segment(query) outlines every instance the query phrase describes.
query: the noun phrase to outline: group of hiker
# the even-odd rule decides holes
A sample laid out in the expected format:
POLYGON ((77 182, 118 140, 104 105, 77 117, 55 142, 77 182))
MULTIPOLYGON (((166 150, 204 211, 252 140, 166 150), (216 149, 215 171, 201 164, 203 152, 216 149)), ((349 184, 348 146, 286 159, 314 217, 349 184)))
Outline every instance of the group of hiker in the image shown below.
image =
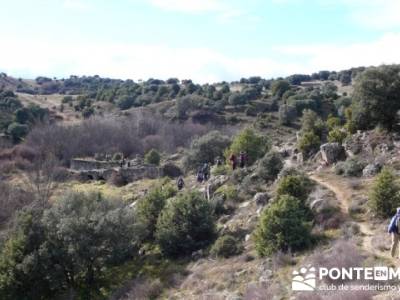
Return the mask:
POLYGON ((241 151, 239 155, 239 158, 233 153, 230 155, 229 160, 231 164, 232 170, 235 170, 237 167, 239 161, 239 164, 240 168, 244 168, 246 166, 248 158, 247 153, 246 153, 243 151, 241 151))
MULTIPOLYGON (((247 153, 243 151, 241 151, 238 157, 235 153, 231 153, 229 160, 232 170, 236 170, 237 167, 239 164, 240 168, 244 168, 247 164, 248 158, 247 153)), ((210 170, 211 166, 210 163, 206 162, 204 164, 200 166, 197 170, 196 177, 197 182, 200 183, 207 182, 210 177, 210 170)), ((177 184, 178 190, 182 190, 184 188, 185 184, 184 180, 182 176, 180 176, 177 181, 177 184)), ((223 163, 223 159, 219 157, 214 161, 217 166, 221 166, 223 163)))

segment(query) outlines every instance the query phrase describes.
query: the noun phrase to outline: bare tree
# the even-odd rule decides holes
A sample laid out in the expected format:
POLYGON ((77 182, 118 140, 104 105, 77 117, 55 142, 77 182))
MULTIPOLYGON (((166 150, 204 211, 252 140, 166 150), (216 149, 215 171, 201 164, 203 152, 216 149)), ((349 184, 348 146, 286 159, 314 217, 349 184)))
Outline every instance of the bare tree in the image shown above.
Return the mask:
POLYGON ((34 198, 34 205, 43 208, 48 207, 49 200, 57 186, 57 168, 59 165, 59 163, 55 157, 51 155, 47 156, 44 155, 37 158, 29 169, 25 174, 26 181, 29 193, 30 191, 34 198))

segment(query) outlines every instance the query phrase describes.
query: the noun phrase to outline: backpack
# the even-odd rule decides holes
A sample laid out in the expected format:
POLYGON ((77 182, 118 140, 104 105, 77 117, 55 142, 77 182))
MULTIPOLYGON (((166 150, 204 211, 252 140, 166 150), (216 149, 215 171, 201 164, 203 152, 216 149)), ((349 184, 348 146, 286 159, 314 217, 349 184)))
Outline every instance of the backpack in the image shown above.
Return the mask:
POLYGON ((400 216, 397 216, 395 222, 396 231, 399 235, 400 231, 399 230, 400 226, 399 228, 400 224, 400 216))

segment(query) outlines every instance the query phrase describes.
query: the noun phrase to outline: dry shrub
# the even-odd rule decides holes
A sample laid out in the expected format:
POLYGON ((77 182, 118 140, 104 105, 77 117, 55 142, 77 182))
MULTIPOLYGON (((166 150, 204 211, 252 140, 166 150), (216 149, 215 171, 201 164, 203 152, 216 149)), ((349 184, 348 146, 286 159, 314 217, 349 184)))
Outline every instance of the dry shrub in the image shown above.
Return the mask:
POLYGON ((127 184, 128 183, 126 179, 121 173, 117 172, 113 172, 108 181, 108 183, 109 183, 118 187, 121 187, 127 184))
POLYGON ((334 291, 336 292, 332 292, 327 295, 321 295, 317 293, 303 293, 296 295, 296 300, 369 300, 373 299, 374 293, 373 293, 369 291, 334 291))
MULTIPOLYGON (((317 252, 310 257, 310 264, 315 267, 334 268, 346 268, 359 267, 363 265, 364 257, 360 253, 360 251, 354 243, 350 241, 343 240, 339 240, 333 243, 331 248, 323 252, 317 252)), ((340 280, 330 281, 329 278, 326 278, 327 283, 342 283, 340 280)))
POLYGON ((344 223, 341 227, 342 237, 346 240, 351 239, 360 232, 360 228, 358 224, 354 222, 346 222, 348 223, 344 223))
POLYGON ((33 198, 30 194, 23 190, 15 186, 12 186, 8 184, 3 182, 4 183, 0 183, 0 224, 3 224, 9 220, 15 213, 17 211, 25 206, 30 204, 33 200, 33 198))
MULTIPOLYGON (((319 299, 323 300, 372 300, 375 293, 374 293, 370 291, 336 291, 330 295, 323 296, 323 297, 319 299)), ((307 298, 307 300, 310 300, 310 298, 307 298)))
POLYGON ((53 155, 67 165, 72 157, 78 157, 93 156, 97 153, 101 153, 122 152, 126 157, 138 154, 144 155, 147 147, 154 148, 160 152, 174 153, 178 147, 186 147, 194 137, 205 134, 209 129, 205 126, 191 123, 175 124, 164 120, 152 114, 144 113, 144 116, 136 116, 111 119, 106 119, 92 118, 74 126, 46 125, 34 128, 29 134, 26 139, 26 145, 33 148, 39 153, 48 155, 49 154, 53 155))
POLYGON ((158 297, 162 293, 163 285, 159 279, 154 280, 138 278, 130 281, 117 291, 110 297, 110 300, 143 300, 154 299, 158 297))
POLYGON ((6 149, 1 151, 0 154, 0 160, 12 160, 18 158, 20 158, 31 162, 37 157, 38 153, 33 148, 26 145, 18 145, 10 149, 6 149))
MULTIPOLYGON (((243 300, 259 300, 274 299, 279 295, 280 295, 284 294, 284 292, 280 286, 276 285, 265 284, 257 283, 252 283, 247 285, 247 287, 243 297, 243 300)), ((310 300, 310 298, 307 299, 310 300)))
POLYGON ((278 251, 274 256, 273 254, 272 261, 273 269, 276 270, 280 269, 280 268, 288 266, 293 265, 296 263, 295 259, 294 259, 292 254, 290 251, 286 252, 278 251))

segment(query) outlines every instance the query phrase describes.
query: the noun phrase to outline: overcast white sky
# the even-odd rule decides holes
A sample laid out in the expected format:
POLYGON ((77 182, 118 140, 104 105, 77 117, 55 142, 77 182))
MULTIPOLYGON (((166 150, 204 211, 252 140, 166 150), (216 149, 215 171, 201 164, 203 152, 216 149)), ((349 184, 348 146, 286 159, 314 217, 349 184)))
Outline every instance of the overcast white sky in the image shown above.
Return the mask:
POLYGON ((118 0, 114 1, 100 0, 12 0, 2 4, 0 15, 0 70, 16 77, 33 78, 40 75, 55 77, 67 77, 71 75, 98 75, 117 78, 146 79, 151 77, 165 79, 170 77, 191 78, 199 82, 211 82, 223 80, 233 80, 255 75, 266 77, 284 76, 295 73, 309 73, 324 69, 339 70, 356 66, 378 65, 384 63, 400 63, 400 1, 390 0, 246 0, 118 0))

